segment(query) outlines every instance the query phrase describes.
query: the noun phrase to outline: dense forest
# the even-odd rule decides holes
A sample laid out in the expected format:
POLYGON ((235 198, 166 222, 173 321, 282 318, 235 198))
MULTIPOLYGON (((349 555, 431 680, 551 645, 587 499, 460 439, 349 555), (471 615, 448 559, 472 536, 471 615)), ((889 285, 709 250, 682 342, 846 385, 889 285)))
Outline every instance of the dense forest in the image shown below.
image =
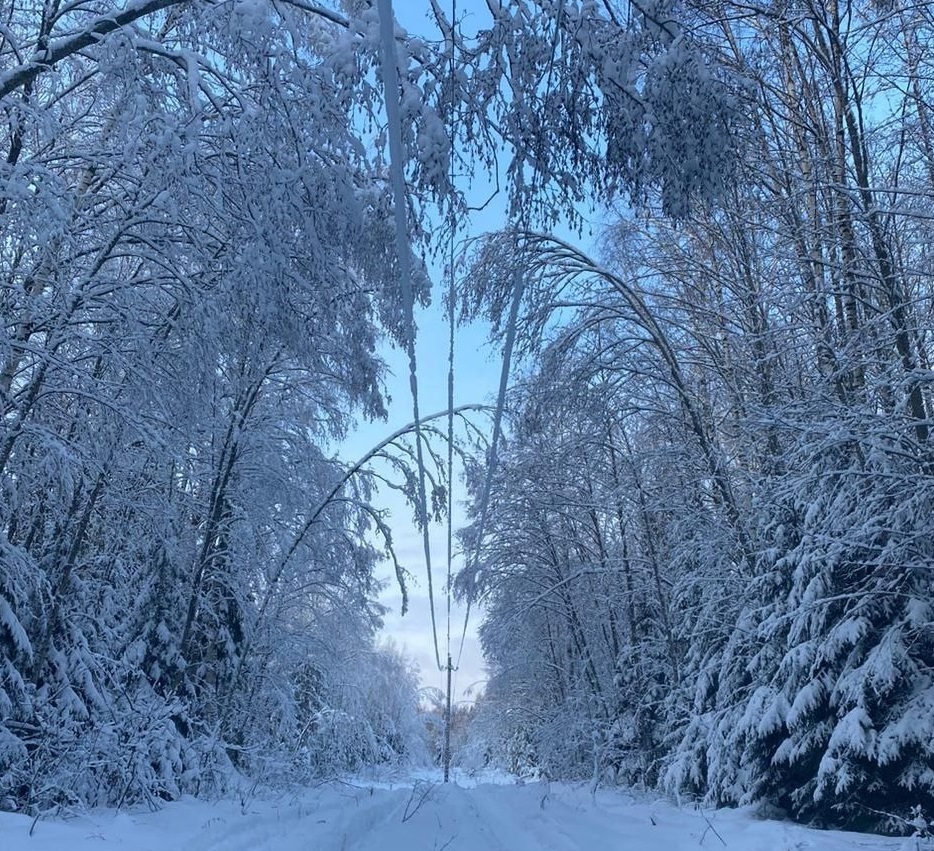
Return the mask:
POLYGON ((722 804, 761 802, 804 822, 909 832, 934 810, 934 556, 930 258, 934 193, 930 7, 830 0, 762 4, 524 0, 425 9, 425 33, 389 26, 389 2, 284 0, 9 0, 0 9, 0 807, 15 809, 149 802, 223 790, 234 772, 261 781, 296 780, 424 757, 433 743, 418 709, 418 682, 403 654, 378 645, 377 564, 388 557, 404 593, 408 566, 396 562, 391 523, 372 496, 378 486, 402 491, 422 526, 443 516, 454 485, 443 464, 445 431, 413 421, 358 463, 335 449, 356 419, 386 417, 384 346, 414 347, 413 306, 432 300, 430 264, 469 218, 472 183, 497 182, 506 204, 503 229, 466 249, 451 301, 465 319, 486 318, 515 368, 486 453, 460 443, 472 502, 457 590, 481 606, 490 685, 461 734, 473 758, 551 777, 631 784, 722 804), (594 252, 548 234, 597 217, 603 222, 594 252))
POLYGON ((934 160, 931 6, 827 2, 685 9, 687 25, 744 85, 736 91, 738 159, 732 185, 719 201, 675 222, 656 214, 652 205, 610 215, 596 256, 529 229, 497 234, 475 253, 465 295, 467 309, 485 311, 499 331, 515 268, 526 282, 516 332, 527 363, 508 404, 510 444, 500 454, 480 562, 461 579, 487 602, 481 640, 492 672, 483 712, 514 767, 534 764, 552 776, 607 777, 727 804, 766 801, 776 810, 813 823, 911 832, 912 814, 934 815, 934 504, 931 347, 934 160))

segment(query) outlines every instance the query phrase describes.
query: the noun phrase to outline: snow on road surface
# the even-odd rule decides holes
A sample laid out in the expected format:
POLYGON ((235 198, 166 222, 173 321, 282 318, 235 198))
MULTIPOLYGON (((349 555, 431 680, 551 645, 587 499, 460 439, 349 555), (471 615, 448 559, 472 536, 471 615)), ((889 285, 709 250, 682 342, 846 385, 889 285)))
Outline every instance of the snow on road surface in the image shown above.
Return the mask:
POLYGON ((665 801, 635 798, 612 790, 592 794, 584 787, 553 784, 446 786, 422 780, 389 788, 335 783, 294 794, 266 794, 246 800, 207 802, 190 799, 168 804, 159 812, 99 812, 66 820, 39 820, 30 836, 31 818, 0 812, 0 850, 5 851, 240 851, 519 851, 694 851, 701 848, 742 851, 905 851, 916 848, 916 840, 816 831, 784 823, 757 820, 745 811, 680 809, 665 801))

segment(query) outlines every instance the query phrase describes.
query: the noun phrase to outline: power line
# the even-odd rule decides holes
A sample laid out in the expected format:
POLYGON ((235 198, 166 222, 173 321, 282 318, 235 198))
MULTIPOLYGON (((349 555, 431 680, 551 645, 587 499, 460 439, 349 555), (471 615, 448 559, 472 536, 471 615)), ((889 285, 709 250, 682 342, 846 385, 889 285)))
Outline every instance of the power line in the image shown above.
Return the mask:
POLYGON ((451 757, 452 693, 451 623, 453 543, 454 407, 455 365, 455 244, 456 226, 454 188, 456 159, 454 142, 456 129, 455 96, 456 65, 455 56, 456 0, 451 1, 451 17, 449 71, 450 76, 449 103, 449 142, 450 146, 449 175, 450 185, 448 235, 449 239, 448 268, 448 365, 447 480, 447 553, 446 614, 446 666, 447 672, 443 759, 443 782, 449 782, 451 757))
POLYGON ((426 564, 433 642, 437 667, 442 670, 435 613, 429 529, 421 426, 419 412, 414 313, 414 298, 410 265, 404 166, 404 153, 399 96, 400 86, 396 57, 392 0, 378 0, 383 76, 389 134, 390 165, 394 212, 396 248, 406 325, 406 344, 409 367, 409 379, 415 426, 416 460, 418 469, 418 509, 421 515, 423 549, 426 564))

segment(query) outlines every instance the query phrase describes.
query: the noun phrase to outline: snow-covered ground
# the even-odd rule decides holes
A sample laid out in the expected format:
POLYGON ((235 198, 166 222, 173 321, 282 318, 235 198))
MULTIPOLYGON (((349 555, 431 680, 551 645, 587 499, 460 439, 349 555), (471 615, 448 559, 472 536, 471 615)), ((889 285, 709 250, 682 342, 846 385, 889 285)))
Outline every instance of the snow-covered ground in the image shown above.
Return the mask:
POLYGON ((639 799, 614 791, 599 791, 593 797, 585 787, 551 784, 456 783, 444 786, 429 778, 404 783, 354 784, 333 783, 291 794, 245 794, 238 800, 207 802, 190 799, 166 805, 160 812, 100 812, 64 820, 33 820, 21 815, 0 813, 0 849, 6 851, 287 851, 549 851, 692 851, 723 848, 738 851, 849 851, 856 849, 916 849, 917 840, 880 838, 865 835, 815 831, 788 824, 758 820, 745 811, 679 809, 666 801, 639 799))

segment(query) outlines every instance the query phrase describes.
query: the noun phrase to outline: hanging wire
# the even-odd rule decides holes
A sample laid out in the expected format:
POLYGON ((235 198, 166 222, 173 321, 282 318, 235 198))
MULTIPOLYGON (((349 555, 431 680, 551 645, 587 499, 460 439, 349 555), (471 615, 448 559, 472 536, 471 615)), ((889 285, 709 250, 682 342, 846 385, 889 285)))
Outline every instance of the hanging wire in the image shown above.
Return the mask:
MULTIPOLYGON (((448 453, 449 486, 453 478, 453 437, 454 373, 455 309, 455 244, 456 224, 455 211, 452 203, 450 210, 449 281, 448 320, 449 326, 449 352, 448 407, 451 412, 448 422, 448 453)), ((450 128, 451 149, 450 156, 450 179, 453 188, 455 177, 455 159, 454 138, 456 127, 456 113, 454 95, 456 72, 455 54, 456 0, 451 1, 451 34, 450 72, 451 82, 450 128)), ((453 500, 451 487, 448 497, 448 552, 447 646, 448 664, 451 665, 451 615, 453 540, 453 500)), ((471 601, 468 596, 461 632, 456 663, 452 664, 455 672, 460 668, 471 611, 471 601)))
POLYGON ((452 595, 453 531, 454 431, 455 343, 455 304, 456 300, 455 261, 456 220, 455 213, 456 195, 455 191, 456 169, 455 139, 456 127, 456 102, 455 91, 456 71, 455 54, 456 0, 451 0, 451 18, 449 36, 449 108, 448 112, 450 156, 449 160, 448 235, 448 296, 447 313, 449 337, 448 342, 448 378, 447 459, 447 572, 446 595, 446 700, 444 730, 443 777, 445 784, 450 778, 453 686, 452 679, 454 671, 451 656, 451 617, 452 595))
POLYGON ((449 141, 450 147, 449 176, 451 196, 449 200, 449 216, 448 296, 447 313, 449 337, 448 342, 448 404, 447 437, 448 441, 447 468, 448 487, 447 494, 447 545, 446 644, 447 666, 451 665, 451 619, 452 597, 453 529, 454 412, 455 362, 455 247, 456 225, 454 194, 456 159, 454 141, 456 128, 455 91, 455 76, 456 72, 455 53, 456 0, 452 0, 451 7, 450 53, 449 62, 450 87, 449 100, 449 141))
POLYGON ((378 5, 383 75, 389 134, 390 166, 395 226, 395 237, 406 324, 406 344, 409 367, 409 381, 412 400, 418 474, 418 509, 421 515, 422 539, 427 575, 433 642, 437 667, 442 670, 435 612, 430 540, 428 525, 429 520, 425 481, 426 477, 423 453, 419 408, 414 313, 414 297, 410 264, 404 167, 404 152, 402 134, 399 75, 396 60, 394 18, 391 0, 378 0, 378 5))

